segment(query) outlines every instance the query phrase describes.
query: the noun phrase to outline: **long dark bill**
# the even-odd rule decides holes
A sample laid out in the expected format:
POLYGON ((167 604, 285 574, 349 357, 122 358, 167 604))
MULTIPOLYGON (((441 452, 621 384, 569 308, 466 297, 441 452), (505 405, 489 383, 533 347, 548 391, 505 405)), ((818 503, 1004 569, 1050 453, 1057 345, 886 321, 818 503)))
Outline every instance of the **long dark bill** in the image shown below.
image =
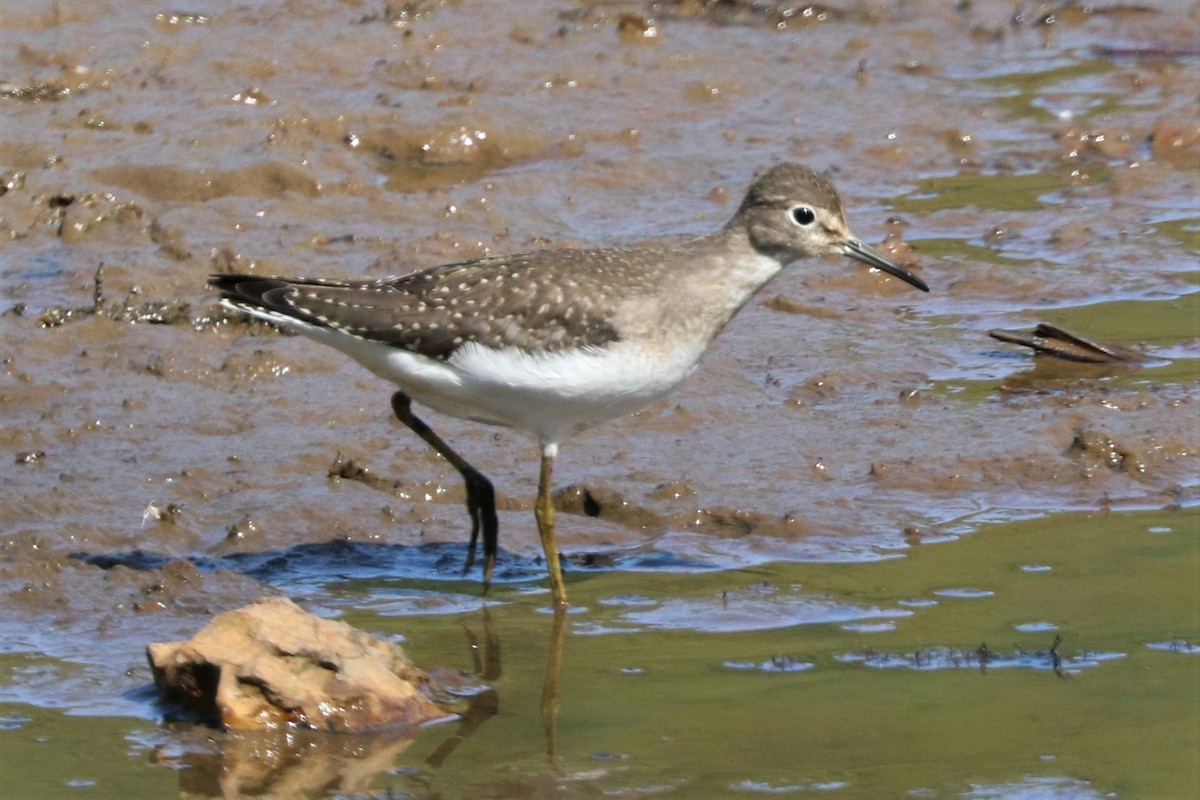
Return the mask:
POLYGON ((857 239, 849 238, 841 243, 842 252, 847 256, 899 278, 923 291, 928 292, 930 288, 920 278, 893 260, 885 256, 873 248, 857 239))

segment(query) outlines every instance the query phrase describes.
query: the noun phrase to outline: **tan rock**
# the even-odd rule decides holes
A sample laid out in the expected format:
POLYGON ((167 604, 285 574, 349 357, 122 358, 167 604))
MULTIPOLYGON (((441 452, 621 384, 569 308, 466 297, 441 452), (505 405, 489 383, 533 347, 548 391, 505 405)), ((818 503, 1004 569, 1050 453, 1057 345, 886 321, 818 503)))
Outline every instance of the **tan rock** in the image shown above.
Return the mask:
POLYGON ((415 667, 398 645, 378 639, 341 622, 324 619, 305 612, 287 598, 269 597, 219 615, 187 642, 149 644, 147 654, 158 690, 165 699, 231 729, 271 728, 286 725, 349 733, 400 725, 413 725, 448 715, 428 697, 428 674, 415 667))

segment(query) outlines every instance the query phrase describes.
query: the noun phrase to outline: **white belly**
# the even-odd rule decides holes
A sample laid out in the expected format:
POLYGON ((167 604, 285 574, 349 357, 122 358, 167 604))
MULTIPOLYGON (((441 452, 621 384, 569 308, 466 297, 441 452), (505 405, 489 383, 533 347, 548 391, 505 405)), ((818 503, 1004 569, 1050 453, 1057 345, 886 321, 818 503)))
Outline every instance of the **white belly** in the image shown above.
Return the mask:
POLYGON ((534 354, 515 349, 494 350, 472 343, 460 347, 448 361, 441 361, 332 330, 293 322, 288 327, 344 352, 381 377, 396 384, 416 402, 452 416, 515 428, 535 435, 544 445, 555 445, 574 434, 608 420, 634 412, 666 395, 693 370, 703 350, 676 348, 670 352, 620 341, 602 348, 534 354))
POLYGON ((507 426, 533 433, 545 444, 555 444, 576 433, 603 422, 635 412, 667 394, 694 369, 699 354, 651 352, 622 342, 600 349, 537 354, 514 350, 497 351, 473 344, 459 349, 447 364, 395 349, 387 358, 390 371, 377 373, 400 385, 418 402, 451 415, 507 426))

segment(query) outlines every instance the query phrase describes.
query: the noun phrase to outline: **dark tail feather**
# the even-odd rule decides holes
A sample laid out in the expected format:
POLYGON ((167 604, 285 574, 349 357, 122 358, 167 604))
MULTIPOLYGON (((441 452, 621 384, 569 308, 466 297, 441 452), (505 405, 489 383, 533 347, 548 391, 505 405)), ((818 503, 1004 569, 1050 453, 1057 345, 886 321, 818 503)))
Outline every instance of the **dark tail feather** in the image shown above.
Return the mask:
POLYGON ((221 298, 238 306, 259 308, 275 312, 311 323, 320 325, 320 322, 288 301, 287 297, 294 287, 294 283, 286 279, 263 277, 241 274, 214 274, 209 277, 208 284, 221 292, 221 298))

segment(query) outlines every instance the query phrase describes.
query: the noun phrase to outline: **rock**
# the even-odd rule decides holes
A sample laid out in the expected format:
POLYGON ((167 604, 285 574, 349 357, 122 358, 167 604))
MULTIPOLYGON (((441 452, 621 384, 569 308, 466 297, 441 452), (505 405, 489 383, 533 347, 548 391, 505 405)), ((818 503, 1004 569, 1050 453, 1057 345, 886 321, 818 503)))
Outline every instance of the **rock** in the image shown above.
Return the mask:
POLYGON ((147 653, 157 689, 165 700, 231 730, 296 726, 346 733, 417 724, 449 715, 428 697, 429 679, 426 673, 415 667, 398 645, 381 640, 341 622, 323 619, 308 613, 286 598, 266 597, 237 610, 221 613, 187 642, 148 644, 147 653))

